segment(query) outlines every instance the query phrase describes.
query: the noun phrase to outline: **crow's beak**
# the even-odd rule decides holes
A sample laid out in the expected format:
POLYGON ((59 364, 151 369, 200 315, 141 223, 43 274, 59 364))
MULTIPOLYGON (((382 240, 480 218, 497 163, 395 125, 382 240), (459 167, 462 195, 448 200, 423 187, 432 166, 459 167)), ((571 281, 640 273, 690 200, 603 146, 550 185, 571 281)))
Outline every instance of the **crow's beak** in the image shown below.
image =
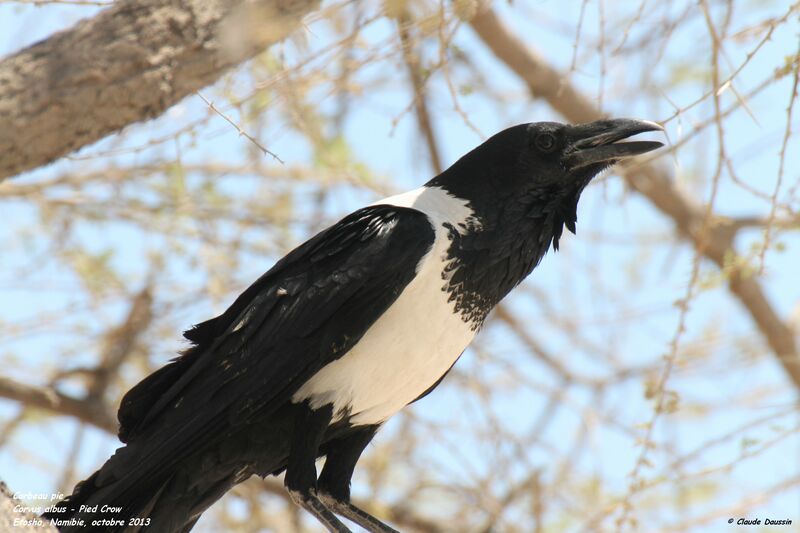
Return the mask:
POLYGON ((571 126, 569 130, 569 137, 573 139, 569 153, 565 156, 564 161, 570 168, 574 169, 597 163, 612 163, 621 159, 645 153, 663 146, 661 142, 647 141, 617 142, 640 133, 652 131, 663 131, 663 127, 654 122, 644 120, 624 119, 602 120, 589 123, 571 126))

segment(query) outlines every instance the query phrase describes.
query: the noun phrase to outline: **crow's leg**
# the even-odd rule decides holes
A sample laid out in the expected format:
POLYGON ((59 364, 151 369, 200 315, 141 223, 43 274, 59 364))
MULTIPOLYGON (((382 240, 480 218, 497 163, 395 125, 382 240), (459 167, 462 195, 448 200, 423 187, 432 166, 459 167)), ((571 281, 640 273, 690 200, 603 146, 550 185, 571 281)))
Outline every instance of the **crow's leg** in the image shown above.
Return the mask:
POLYGON ((319 499, 332 511, 341 516, 350 520, 372 533, 399 533, 370 514, 350 503, 350 484, 355 466, 362 452, 374 436, 379 426, 366 426, 353 430, 347 435, 330 442, 327 448, 327 460, 317 483, 319 499))
POLYGON ((332 418, 332 406, 328 405, 316 410, 312 409, 307 401, 296 405, 297 413, 295 417, 284 483, 292 499, 296 504, 310 513, 331 533, 350 533, 349 529, 318 499, 316 487, 316 471, 315 462, 318 455, 319 446, 332 418))
POLYGON ((352 521, 371 533, 399 533, 399 532, 365 511, 348 501, 335 499, 330 495, 322 492, 319 497, 326 507, 337 514, 352 521))

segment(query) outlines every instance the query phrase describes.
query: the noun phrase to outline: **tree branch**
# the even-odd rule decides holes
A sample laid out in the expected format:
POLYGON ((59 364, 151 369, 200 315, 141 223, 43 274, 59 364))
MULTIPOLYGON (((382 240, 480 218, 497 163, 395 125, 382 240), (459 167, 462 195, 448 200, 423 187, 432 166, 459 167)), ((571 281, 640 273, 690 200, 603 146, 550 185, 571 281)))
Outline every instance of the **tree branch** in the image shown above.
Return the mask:
MULTIPOLYGON (((653 164, 623 167, 622 175, 630 187, 644 196, 662 213, 672 220, 681 236, 692 242, 696 249, 719 267, 727 269, 729 289, 749 313, 795 387, 800 390, 800 360, 793 330, 782 321, 765 295, 757 279, 751 276, 744 265, 731 265, 727 259, 735 250, 733 244, 734 232, 720 224, 705 224, 704 210, 679 190, 667 170, 653 164)), ((486 9, 471 20, 471 26, 492 52, 525 82, 534 97, 545 99, 553 108, 571 122, 588 122, 604 117, 590 100, 576 89, 536 52, 530 49, 503 24, 491 9, 486 9)))
POLYGON ((96 400, 92 401, 77 399, 50 388, 38 388, 15 381, 4 377, 0 377, 0 397, 16 401, 27 407, 33 407, 47 410, 60 415, 70 416, 87 423, 112 433, 116 433, 118 425, 117 421, 105 404, 96 400))
POLYGON ((188 95, 212 83, 228 70, 285 37, 299 26, 302 17, 317 7, 319 0, 260 0, 248 2, 240 0, 120 0, 97 15, 0 61, 0 164, 0 180, 43 165, 119 130, 130 124, 155 117, 188 95))
POLYGON ((100 361, 94 371, 94 377, 86 397, 91 400, 101 400, 113 379, 117 376, 119 369, 127 358, 132 354, 140 336, 149 326, 152 320, 152 309, 153 299, 149 281, 144 288, 133 297, 128 315, 122 323, 107 334, 103 342, 100 361))
POLYGON ((408 10, 404 9, 398 18, 397 22, 403 58, 409 73, 410 80, 414 94, 414 106, 419 128, 425 139, 434 173, 438 175, 443 171, 440 155, 429 112, 427 102, 425 83, 421 71, 420 57, 415 50, 414 41, 411 33, 414 23, 408 10))

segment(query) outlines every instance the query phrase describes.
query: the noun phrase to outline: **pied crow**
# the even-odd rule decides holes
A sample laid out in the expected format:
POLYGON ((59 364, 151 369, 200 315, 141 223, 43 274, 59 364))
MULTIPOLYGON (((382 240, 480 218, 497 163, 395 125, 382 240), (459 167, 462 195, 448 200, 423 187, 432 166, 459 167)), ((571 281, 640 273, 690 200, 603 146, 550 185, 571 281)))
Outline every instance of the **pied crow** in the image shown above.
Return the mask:
POLYGON ((592 178, 615 162, 663 146, 655 141, 619 142, 635 134, 662 129, 657 123, 619 118, 577 125, 544 122, 516 125, 493 136, 423 186, 359 209, 290 252, 239 296, 223 314, 193 327, 184 334, 194 345, 181 356, 144 379, 124 396, 119 412, 121 448, 63 502, 64 512, 47 514, 65 531, 83 531, 93 523, 95 530, 147 530, 162 533, 189 531, 205 510, 237 484, 253 476, 285 474, 285 485, 293 501, 315 516, 330 532, 348 532, 337 514, 375 533, 395 530, 350 503, 350 483, 358 458, 384 422, 405 406, 425 396, 438 385, 480 329, 491 309, 534 269, 551 246, 557 250, 564 226, 574 234, 578 199, 592 178), (314 461, 327 457, 319 477, 314 461))

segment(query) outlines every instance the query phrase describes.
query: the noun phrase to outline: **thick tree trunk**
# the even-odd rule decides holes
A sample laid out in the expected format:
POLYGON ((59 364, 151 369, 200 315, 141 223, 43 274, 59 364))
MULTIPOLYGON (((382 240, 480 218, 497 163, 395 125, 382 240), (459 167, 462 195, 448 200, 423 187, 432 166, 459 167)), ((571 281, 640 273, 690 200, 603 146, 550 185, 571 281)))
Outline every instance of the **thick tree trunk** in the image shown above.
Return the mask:
POLYGON ((155 117, 186 96, 218 79, 224 72, 285 37, 299 26, 302 17, 318 6, 319 0, 120 0, 97 15, 0 61, 0 180, 43 165, 119 130, 129 124, 155 117))

